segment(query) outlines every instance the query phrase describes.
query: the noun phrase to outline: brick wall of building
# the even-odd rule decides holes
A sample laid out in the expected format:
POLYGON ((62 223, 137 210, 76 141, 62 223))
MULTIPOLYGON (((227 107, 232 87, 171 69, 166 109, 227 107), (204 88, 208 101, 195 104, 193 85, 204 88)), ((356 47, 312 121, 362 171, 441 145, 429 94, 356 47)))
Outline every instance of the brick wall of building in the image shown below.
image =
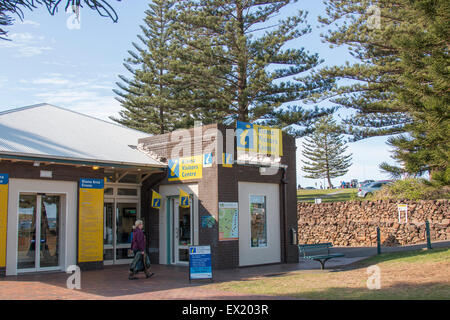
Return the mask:
MULTIPOLYGON (((167 177, 157 184, 148 183, 146 191, 151 187, 155 189, 160 185, 198 183, 199 213, 199 245, 212 245, 212 260, 214 269, 231 268, 239 266, 239 241, 219 241, 218 218, 218 202, 238 202, 238 181, 248 182, 271 183, 280 184, 280 205, 281 247, 282 261, 293 262, 298 262, 298 251, 295 245, 286 244, 284 234, 288 240, 289 229, 297 229, 297 219, 296 195, 295 138, 283 134, 284 154, 282 158, 282 164, 288 165, 286 174, 288 182, 286 186, 287 203, 286 220, 284 216, 283 205, 284 205, 283 196, 284 188, 282 182, 283 173, 281 169, 276 175, 262 176, 259 172, 259 168, 255 166, 233 165, 232 169, 214 163, 212 167, 203 169, 203 179, 183 181, 168 181, 167 177), (216 223, 212 228, 201 228, 202 216, 214 216, 216 223)), ((219 155, 221 159, 220 149, 224 152, 229 151, 230 145, 234 148, 234 155, 236 152, 234 138, 231 145, 228 140, 228 150, 226 138, 227 134, 226 130, 234 128, 214 124, 184 131, 191 140, 173 140, 170 134, 160 135, 142 139, 138 142, 156 157, 164 161, 174 157, 173 148, 188 150, 194 155, 210 152, 211 145, 215 140, 219 147, 219 155), (203 135, 195 134, 194 130, 202 130, 203 135), (214 130, 218 130, 219 134, 214 134, 214 130)), ((158 219, 149 219, 149 228, 153 233, 159 226, 158 219)), ((213 157, 217 159, 215 152, 213 150, 213 157)), ((158 261, 156 255, 154 261, 158 261)), ((157 246, 153 243, 151 247, 157 246)), ((181 157, 181 154, 175 156, 181 157)))

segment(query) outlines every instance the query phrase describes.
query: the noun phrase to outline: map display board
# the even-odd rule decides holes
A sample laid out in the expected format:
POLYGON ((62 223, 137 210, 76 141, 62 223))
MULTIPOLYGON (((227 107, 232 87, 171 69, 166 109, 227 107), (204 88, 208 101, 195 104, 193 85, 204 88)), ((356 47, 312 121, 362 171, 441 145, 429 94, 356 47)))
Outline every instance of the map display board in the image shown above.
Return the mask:
POLYGON ((238 240, 239 238, 239 232, 238 221, 239 217, 238 212, 238 202, 219 202, 219 241, 238 240))

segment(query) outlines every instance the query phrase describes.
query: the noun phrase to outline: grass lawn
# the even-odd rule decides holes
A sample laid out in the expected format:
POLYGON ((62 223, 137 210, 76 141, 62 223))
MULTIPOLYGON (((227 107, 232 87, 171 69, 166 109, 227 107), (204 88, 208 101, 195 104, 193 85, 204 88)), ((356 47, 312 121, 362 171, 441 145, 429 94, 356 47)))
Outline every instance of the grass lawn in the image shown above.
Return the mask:
POLYGON ((352 196, 358 192, 358 189, 354 188, 347 189, 327 189, 309 190, 303 189, 297 190, 297 197, 298 201, 303 202, 309 202, 314 203, 314 198, 321 198, 322 202, 326 202, 347 201, 352 200, 352 196))
POLYGON ((216 289, 243 293, 268 295, 310 299, 442 299, 450 300, 450 249, 434 249, 430 251, 415 251, 383 254, 356 263, 341 270, 329 270, 299 271, 275 277, 261 277, 237 281, 227 282, 208 285, 208 287, 216 289), (381 269, 381 290, 369 290, 366 285, 369 276, 366 272, 367 267, 375 264, 381 269))

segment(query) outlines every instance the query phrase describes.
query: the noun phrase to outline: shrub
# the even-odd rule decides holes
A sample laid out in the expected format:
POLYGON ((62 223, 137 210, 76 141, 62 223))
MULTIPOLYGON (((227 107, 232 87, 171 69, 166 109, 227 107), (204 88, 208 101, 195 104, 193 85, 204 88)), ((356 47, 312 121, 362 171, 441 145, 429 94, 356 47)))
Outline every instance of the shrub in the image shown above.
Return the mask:
POLYGON ((371 200, 378 200, 389 199, 400 200, 404 199, 413 200, 425 200, 448 199, 450 198, 450 186, 441 186, 435 185, 424 179, 409 178, 404 180, 398 180, 391 184, 385 186, 380 190, 374 193, 371 200))

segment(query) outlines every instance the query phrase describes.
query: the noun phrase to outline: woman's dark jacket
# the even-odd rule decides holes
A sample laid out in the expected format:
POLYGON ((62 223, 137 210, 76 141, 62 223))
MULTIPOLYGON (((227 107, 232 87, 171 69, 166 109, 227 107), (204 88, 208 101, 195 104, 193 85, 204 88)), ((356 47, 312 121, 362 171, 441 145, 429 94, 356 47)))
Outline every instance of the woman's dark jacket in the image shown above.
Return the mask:
POLYGON ((136 227, 133 231, 133 236, 131 248, 132 250, 145 251, 146 240, 143 231, 138 227, 136 227))

